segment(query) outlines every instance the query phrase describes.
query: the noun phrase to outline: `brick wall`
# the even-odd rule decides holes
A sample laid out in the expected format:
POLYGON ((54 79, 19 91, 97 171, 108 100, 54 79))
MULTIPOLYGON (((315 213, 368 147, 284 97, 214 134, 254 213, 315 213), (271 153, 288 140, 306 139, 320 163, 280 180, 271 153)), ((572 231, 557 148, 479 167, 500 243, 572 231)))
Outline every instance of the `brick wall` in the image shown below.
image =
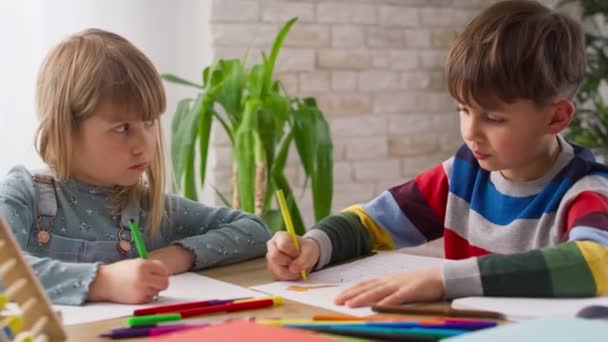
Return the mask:
MULTIPOLYGON (((295 15, 299 18, 289 35, 281 52, 276 74, 290 94, 316 97, 330 124, 334 145, 334 211, 354 203, 368 201, 388 187, 403 182, 419 172, 448 158, 461 143, 455 104, 447 93, 443 71, 443 66, 448 47, 456 35, 490 0, 351 0, 347 1, 229 0, 213 0, 211 16, 212 45, 215 58, 240 57, 250 47, 250 59, 259 60, 259 49, 267 50, 282 23, 295 15)), ((223 191, 230 191, 231 155, 227 139, 219 134, 213 140, 210 182, 223 191)), ((302 185, 304 180, 296 155, 292 152, 287 174, 293 184, 302 185)), ((300 201, 308 225, 312 223, 310 191, 305 190, 300 201)))

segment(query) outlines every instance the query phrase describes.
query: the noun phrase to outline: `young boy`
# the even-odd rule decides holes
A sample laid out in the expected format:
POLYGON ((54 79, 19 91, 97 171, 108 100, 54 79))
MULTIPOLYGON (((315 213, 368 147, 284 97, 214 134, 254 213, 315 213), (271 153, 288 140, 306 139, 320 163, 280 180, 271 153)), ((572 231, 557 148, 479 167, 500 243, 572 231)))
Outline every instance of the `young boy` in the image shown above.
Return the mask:
POLYGON ((570 144, 559 135, 569 124, 575 112, 571 99, 583 77, 585 66, 584 36, 581 28, 574 20, 532 1, 514 0, 497 3, 486 9, 467 26, 450 50, 447 63, 447 79, 450 92, 457 101, 462 136, 465 143, 452 158, 421 174, 410 181, 385 191, 366 205, 355 205, 318 223, 300 240, 301 253, 296 252, 286 233, 277 233, 268 244, 268 268, 277 279, 298 279, 300 269, 320 269, 329 264, 365 255, 373 250, 392 249, 417 245, 444 236, 446 258, 460 260, 439 268, 393 274, 361 282, 337 296, 336 303, 353 307, 374 304, 393 304, 468 296, 582 297, 608 294, 608 167, 595 162, 589 150, 570 144))

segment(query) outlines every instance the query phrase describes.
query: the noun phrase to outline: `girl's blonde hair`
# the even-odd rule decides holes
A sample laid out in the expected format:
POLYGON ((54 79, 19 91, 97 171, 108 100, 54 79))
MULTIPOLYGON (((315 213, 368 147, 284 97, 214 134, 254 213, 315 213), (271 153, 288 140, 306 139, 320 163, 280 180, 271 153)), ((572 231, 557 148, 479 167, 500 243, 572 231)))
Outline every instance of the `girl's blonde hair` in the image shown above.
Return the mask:
POLYGON ((135 186, 125 187, 117 187, 112 190, 117 208, 123 208, 137 200, 146 199, 149 205, 149 211, 146 221, 150 234, 154 236, 158 231, 164 213, 164 152, 161 127, 159 117, 166 109, 166 97, 159 74, 149 59, 126 39, 116 34, 98 29, 88 29, 70 36, 60 43, 49 52, 39 71, 36 92, 36 104, 40 122, 36 136, 36 148, 43 161, 53 170, 59 181, 70 177, 72 149, 71 143, 73 134, 77 132, 80 123, 93 115, 98 106, 106 102, 134 109, 143 114, 143 120, 157 120, 158 137, 155 155, 144 175, 135 186))

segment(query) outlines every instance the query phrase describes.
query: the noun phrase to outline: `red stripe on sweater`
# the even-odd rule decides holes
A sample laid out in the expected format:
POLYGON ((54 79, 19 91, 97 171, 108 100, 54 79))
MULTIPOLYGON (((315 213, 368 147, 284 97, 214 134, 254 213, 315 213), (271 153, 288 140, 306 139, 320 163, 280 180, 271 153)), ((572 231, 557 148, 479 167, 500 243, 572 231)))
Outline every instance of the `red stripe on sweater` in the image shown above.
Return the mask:
POLYGON ((571 203, 566 214, 566 226, 563 232, 568 233, 573 227, 582 225, 597 228, 603 230, 608 230, 608 218, 606 213, 608 213, 608 197, 596 192, 590 191, 584 191, 577 195, 575 199, 571 203))
POLYGON ((468 241, 449 229, 447 227, 444 231, 444 250, 446 259, 452 259, 456 260, 461 259, 489 254, 491 254, 491 252, 481 248, 471 245, 470 245, 468 241))
POLYGON ((419 191, 426 200, 436 216, 441 222, 445 222, 445 217, 449 186, 448 179, 442 164, 440 164, 416 176, 414 180, 419 191))

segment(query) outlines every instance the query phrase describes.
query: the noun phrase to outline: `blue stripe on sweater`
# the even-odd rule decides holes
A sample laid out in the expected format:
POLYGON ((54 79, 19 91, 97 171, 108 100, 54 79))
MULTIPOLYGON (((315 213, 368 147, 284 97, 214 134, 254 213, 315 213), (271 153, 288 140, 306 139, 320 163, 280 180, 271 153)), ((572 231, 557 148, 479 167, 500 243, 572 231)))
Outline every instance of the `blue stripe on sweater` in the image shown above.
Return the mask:
POLYGON ((564 194, 572 186, 572 182, 567 176, 559 182, 550 182, 540 193, 530 196, 516 197, 500 193, 490 180, 488 171, 481 169, 477 163, 473 163, 455 157, 450 178, 450 192, 470 203, 471 208, 493 224, 506 225, 517 219, 538 219, 545 213, 555 212, 564 194))
POLYGON ((363 206, 364 210, 372 217, 374 221, 387 231, 390 235, 397 248, 420 245, 427 241, 425 237, 416 229, 414 225, 404 214, 394 198, 389 191, 385 191, 374 199, 363 206))
POLYGON ((593 241, 598 243, 604 246, 608 246, 608 231, 599 230, 593 227, 577 226, 570 230, 569 235, 568 241, 593 241))

